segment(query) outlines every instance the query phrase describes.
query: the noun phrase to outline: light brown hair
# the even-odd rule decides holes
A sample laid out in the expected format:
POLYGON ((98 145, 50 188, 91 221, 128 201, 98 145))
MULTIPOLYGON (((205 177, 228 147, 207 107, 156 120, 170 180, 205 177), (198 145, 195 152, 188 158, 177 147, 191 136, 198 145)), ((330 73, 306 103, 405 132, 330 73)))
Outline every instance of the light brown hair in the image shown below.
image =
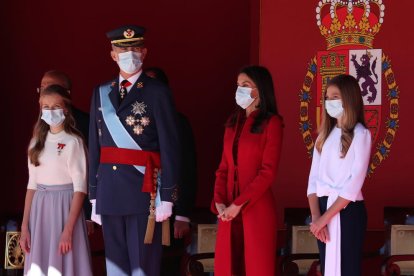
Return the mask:
MULTIPOLYGON (((366 127, 364 115, 364 106, 358 81, 353 76, 342 74, 331 79, 328 83, 327 87, 334 86, 338 88, 340 92, 344 111, 342 119, 341 132, 341 158, 345 157, 353 139, 354 133, 354 129, 357 123, 360 123, 366 127)), ((337 119, 329 116, 325 107, 324 109, 322 117, 322 122, 318 131, 319 135, 316 144, 316 148, 320 153, 325 142, 332 130, 337 124, 337 119)))
MULTIPOLYGON (((63 123, 64 131, 69 134, 75 135, 82 139, 84 139, 82 135, 75 127, 75 121, 72 112, 72 103, 68 89, 65 88, 59 85, 50 85, 41 91, 40 97, 47 95, 58 95, 62 97, 65 107, 67 111, 65 115, 65 119, 63 123)), ((40 166, 39 157, 44 148, 47 135, 50 128, 48 124, 41 119, 42 114, 42 110, 40 106, 39 116, 36 123, 34 127, 31 143, 28 153, 30 163, 36 166, 40 166)))

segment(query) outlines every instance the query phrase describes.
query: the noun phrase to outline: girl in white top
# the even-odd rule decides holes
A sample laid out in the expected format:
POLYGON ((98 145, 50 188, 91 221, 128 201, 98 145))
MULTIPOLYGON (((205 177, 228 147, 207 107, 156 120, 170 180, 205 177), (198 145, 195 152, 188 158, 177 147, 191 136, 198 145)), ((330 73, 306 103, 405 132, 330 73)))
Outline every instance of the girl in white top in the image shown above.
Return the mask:
POLYGON ((75 127, 74 119, 71 112, 71 103, 69 91, 58 85, 52 85, 41 91, 39 102, 41 110, 33 132, 33 136, 28 151, 29 178, 26 195, 24 213, 21 230, 20 246, 25 251, 25 262, 24 275, 92 275, 89 246, 86 231, 86 225, 82 210, 83 201, 87 191, 86 180, 86 153, 80 133, 75 127))
POLYGON ((322 121, 314 151, 307 192, 312 218, 310 230, 318 240, 322 274, 328 276, 354 276, 361 275, 362 248, 366 226, 367 217, 361 189, 365 179, 369 163, 371 147, 371 137, 370 132, 365 126, 363 102, 359 85, 354 77, 347 75, 340 75, 330 80, 327 86, 322 121))

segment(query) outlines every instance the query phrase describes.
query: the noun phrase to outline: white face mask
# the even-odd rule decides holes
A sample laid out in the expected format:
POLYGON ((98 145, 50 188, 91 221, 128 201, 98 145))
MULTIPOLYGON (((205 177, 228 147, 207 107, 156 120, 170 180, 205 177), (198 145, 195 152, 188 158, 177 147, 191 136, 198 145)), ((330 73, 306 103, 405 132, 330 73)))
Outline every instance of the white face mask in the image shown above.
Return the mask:
POLYGON ((126 52, 118 53, 118 59, 117 63, 121 70, 129 74, 131 74, 135 73, 141 69, 143 62, 142 64, 141 57, 141 53, 132 51, 130 51, 126 52))
POLYGON ((238 86, 235 97, 236 101, 237 104, 244 109, 245 109, 252 104, 255 99, 250 97, 252 90, 252 88, 248 87, 244 87, 238 86))
POLYGON ((344 110, 342 105, 342 101, 340 100, 325 100, 325 107, 329 115, 334 118, 338 118, 342 116, 344 110))
POLYGON ((52 110, 46 109, 42 109, 42 114, 41 119, 45 121, 49 126, 55 127, 60 125, 64 122, 65 118, 64 112, 63 109, 56 109, 52 110))

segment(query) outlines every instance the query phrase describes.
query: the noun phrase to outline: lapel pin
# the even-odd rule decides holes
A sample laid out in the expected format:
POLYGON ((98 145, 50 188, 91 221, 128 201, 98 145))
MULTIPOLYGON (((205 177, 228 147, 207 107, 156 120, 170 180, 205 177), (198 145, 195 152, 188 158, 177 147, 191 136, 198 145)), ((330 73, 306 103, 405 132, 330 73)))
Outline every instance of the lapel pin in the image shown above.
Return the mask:
POLYGON ((57 149, 58 155, 60 155, 62 151, 66 145, 67 144, 59 143, 57 145, 57 149))
POLYGON ((143 82, 138 82, 136 86, 138 88, 143 88, 143 82))

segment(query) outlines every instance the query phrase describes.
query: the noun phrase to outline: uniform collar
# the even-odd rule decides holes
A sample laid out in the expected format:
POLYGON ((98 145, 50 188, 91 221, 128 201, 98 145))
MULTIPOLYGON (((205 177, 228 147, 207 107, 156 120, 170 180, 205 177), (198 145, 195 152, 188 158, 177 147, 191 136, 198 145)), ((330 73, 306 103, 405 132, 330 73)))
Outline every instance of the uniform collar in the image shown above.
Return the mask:
MULTIPOLYGON (((135 83, 141 75, 142 73, 142 69, 140 69, 140 71, 136 74, 127 79, 131 84, 135 84, 135 83)), ((126 78, 123 78, 120 74, 119 76, 119 83, 120 83, 126 78)), ((132 87, 133 86, 130 86, 126 89, 129 91, 132 87)))

